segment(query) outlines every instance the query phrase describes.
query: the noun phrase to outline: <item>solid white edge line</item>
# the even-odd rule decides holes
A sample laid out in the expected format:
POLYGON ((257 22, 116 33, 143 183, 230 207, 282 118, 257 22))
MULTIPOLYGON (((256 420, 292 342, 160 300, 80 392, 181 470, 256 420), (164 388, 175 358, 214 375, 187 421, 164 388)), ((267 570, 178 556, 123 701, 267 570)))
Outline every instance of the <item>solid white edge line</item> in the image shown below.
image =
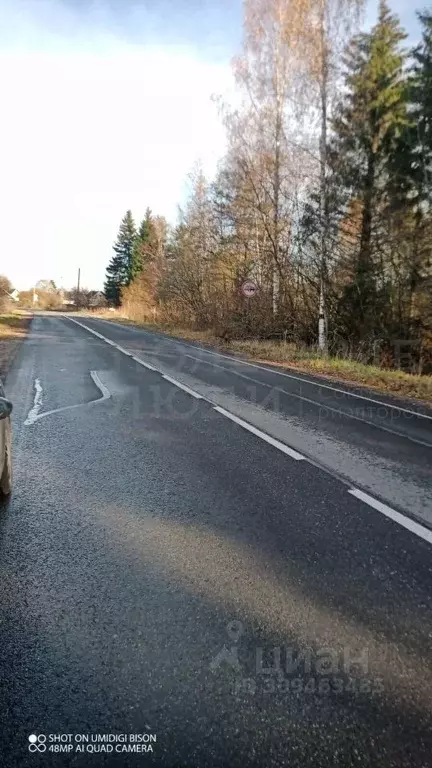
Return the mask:
MULTIPOLYGON (((301 382, 346 395, 350 397, 361 399, 382 406, 398 410, 419 417, 432 421, 432 416, 408 409, 401 406, 374 399, 369 397, 344 390, 304 378, 283 372, 278 371, 258 364, 242 360, 226 355, 208 350, 202 350, 204 353, 222 357, 235 363, 247 365, 270 373, 297 380, 301 382)), ((197 348, 192 345, 187 345, 195 350, 197 348)))
MULTIPOLYGON (((213 404, 208 400, 179 382, 132 355, 133 360, 160 373, 164 378, 195 397, 203 399, 211 404, 214 410, 263 440, 295 460, 308 460, 304 456, 234 415, 219 406, 213 404)), ((424 540, 432 545, 432 531, 364 492, 356 488, 348 489, 349 493, 424 540)), ((405 412, 428 419, 432 418, 416 412, 369 398, 332 387, 320 384, 315 384, 318 386, 382 405, 387 405, 405 412)), ((269 369, 259 365, 233 359, 230 356, 204 350, 208 353, 266 371, 274 372, 269 369)), ((110 344, 115 344, 97 332, 72 318, 64 316, 110 344)), ((288 374, 274 371, 280 375, 314 384, 305 379, 288 374)), ((197 348, 185 342, 180 342, 193 349, 197 348)), ((125 351, 120 347, 115 345, 121 352, 125 351)))
POLYGON ((432 544, 432 531, 400 513, 366 493, 358 489, 354 488, 347 491, 352 495, 383 514, 419 537, 431 544, 432 544))
POLYGON ((427 443, 385 426, 380 423, 376 423, 366 418, 361 417, 320 402, 296 393, 284 390, 279 386, 275 386, 271 384, 251 377, 234 369, 219 364, 186 354, 185 357, 195 360, 202 364, 215 367, 226 372, 272 390, 280 392, 288 396, 317 406, 329 412, 335 413, 349 419, 358 421, 407 440, 423 447, 430 448, 432 447, 431 443, 427 443))
POLYGON ((289 447, 285 444, 270 436, 238 417, 237 417, 219 406, 213 406, 215 410, 237 424, 268 443, 295 460, 305 460, 304 456, 289 447))
MULTIPOLYGON (((204 353, 227 359, 233 363, 250 366, 276 375, 282 376, 335 392, 377 404, 377 405, 395 409, 422 418, 432 421, 432 416, 411 410, 398 405, 392 404, 369 397, 311 380, 281 371, 255 363, 243 360, 232 356, 198 347, 191 344, 178 338, 175 339, 160 332, 155 332, 173 343, 178 343, 196 351, 198 350, 204 353)), ((153 332, 144 328, 136 328, 120 324, 113 321, 100 318, 94 318, 97 320, 133 331, 138 331, 148 333, 153 332)))
POLYGON ((190 395, 197 399, 204 399, 203 396, 198 393, 180 382, 166 374, 162 374, 162 377, 166 380, 184 391, 190 395))

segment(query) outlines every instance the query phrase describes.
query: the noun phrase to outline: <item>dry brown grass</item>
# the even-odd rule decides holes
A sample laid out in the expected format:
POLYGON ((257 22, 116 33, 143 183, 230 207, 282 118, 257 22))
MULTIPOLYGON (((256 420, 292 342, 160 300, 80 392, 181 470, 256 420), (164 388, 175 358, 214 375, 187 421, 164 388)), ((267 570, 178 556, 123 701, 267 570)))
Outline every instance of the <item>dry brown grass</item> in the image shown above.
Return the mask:
POLYGON ((31 318, 31 314, 22 312, 15 312, 0 315, 0 379, 5 377, 16 354, 20 344, 27 334, 31 318))
POLYGON ((399 370, 383 369, 372 365, 368 365, 352 360, 322 356, 316 352, 298 349, 293 345, 274 342, 246 341, 233 341, 228 347, 231 351, 246 355, 249 359, 263 363, 272 363, 296 369, 303 372, 320 375, 330 379, 356 384, 380 392, 416 399, 427 402, 432 402, 432 376, 409 374, 399 370))
POLYGON ((217 338, 212 330, 196 330, 181 326, 168 323, 139 322, 132 320, 124 315, 120 309, 113 312, 109 310, 85 310, 73 312, 74 315, 78 315, 90 317, 96 317, 102 319, 109 320, 126 325, 144 328, 148 330, 154 330, 158 332, 179 337, 185 340, 199 342, 216 346, 222 349, 224 346, 221 340, 217 338))

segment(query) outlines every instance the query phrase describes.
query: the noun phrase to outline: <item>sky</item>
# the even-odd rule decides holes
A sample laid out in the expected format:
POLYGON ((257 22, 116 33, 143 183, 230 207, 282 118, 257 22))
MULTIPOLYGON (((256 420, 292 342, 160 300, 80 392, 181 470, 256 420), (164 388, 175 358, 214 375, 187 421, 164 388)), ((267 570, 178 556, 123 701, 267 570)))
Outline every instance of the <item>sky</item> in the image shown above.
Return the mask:
MULTIPOLYGON (((6 274, 18 290, 28 289, 41 279, 50 279, 67 288, 74 287, 79 267, 83 287, 101 289, 121 218, 129 208, 138 222, 149 205, 155 214, 165 215, 172 224, 176 222, 177 206, 185 201, 187 176, 197 159, 211 178, 224 151, 224 134, 212 95, 229 97, 232 86, 230 62, 241 46, 242 0, 9 0, 0 0, 0 205, 1 239, 0 274, 6 274)), ((414 38, 417 31, 413 6, 406 0, 395 0, 390 4, 414 38)), ((365 26, 375 21, 377 0, 368 0, 365 26)))

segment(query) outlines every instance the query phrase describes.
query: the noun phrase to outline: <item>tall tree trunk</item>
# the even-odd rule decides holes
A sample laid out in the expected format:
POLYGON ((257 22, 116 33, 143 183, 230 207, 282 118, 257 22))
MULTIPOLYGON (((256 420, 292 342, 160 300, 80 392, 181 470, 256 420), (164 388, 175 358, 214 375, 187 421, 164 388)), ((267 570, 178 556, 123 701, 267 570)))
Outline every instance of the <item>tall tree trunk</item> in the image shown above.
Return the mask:
POLYGON ((375 172, 376 158, 375 153, 371 151, 368 158, 368 162, 363 199, 363 207, 361 231, 359 256, 358 261, 356 279, 358 291, 359 305, 359 322, 360 338, 368 333, 368 313, 367 306, 368 300, 373 299, 374 292, 371 293, 372 267, 372 224, 375 178, 375 172))
MULTIPOLYGON (((281 176, 281 144, 283 121, 284 96, 283 92, 284 79, 281 75, 280 71, 281 63, 280 42, 277 38, 276 49, 275 74, 275 87, 276 105, 275 123, 274 188, 273 235, 273 255, 274 261, 272 271, 273 277, 272 281, 273 311, 273 316, 277 315, 279 292, 280 248, 279 235, 281 176)), ((281 9, 280 3, 278 7, 279 19, 279 25, 282 26, 281 9)))
POLYGON ((326 311, 326 300, 325 291, 327 264, 327 250, 329 225, 328 218, 328 208, 326 182, 327 152, 327 121, 328 99, 328 55, 326 21, 326 0, 321 0, 320 7, 320 70, 321 131, 320 138, 320 211, 321 245, 319 276, 320 284, 318 335, 318 346, 323 351, 327 351, 328 341, 328 331, 326 311))

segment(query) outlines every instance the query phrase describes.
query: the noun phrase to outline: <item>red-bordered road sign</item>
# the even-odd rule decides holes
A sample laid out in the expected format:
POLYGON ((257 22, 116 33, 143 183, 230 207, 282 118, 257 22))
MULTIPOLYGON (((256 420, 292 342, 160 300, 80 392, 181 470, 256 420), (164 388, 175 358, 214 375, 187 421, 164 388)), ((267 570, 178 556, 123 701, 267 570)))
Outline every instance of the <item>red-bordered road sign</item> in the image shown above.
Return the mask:
POLYGON ((251 280, 247 280, 242 283, 241 287, 241 291, 245 297, 249 298, 254 296, 256 293, 258 289, 258 288, 257 284, 253 281, 251 280))

